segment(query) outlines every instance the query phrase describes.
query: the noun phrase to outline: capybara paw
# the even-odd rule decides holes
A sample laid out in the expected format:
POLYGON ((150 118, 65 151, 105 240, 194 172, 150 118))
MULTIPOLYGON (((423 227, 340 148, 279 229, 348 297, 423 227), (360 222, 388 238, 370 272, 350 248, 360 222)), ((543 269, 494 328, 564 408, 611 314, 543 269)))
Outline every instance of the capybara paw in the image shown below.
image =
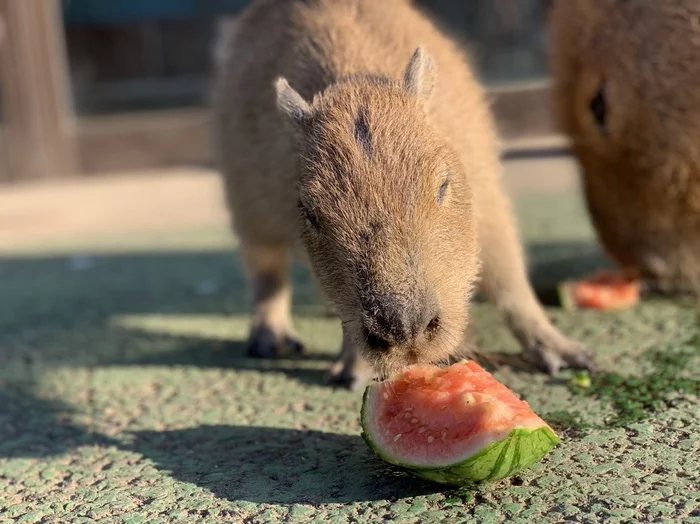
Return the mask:
POLYGON ((555 375, 563 368, 584 369, 594 373, 596 369, 593 353, 589 348, 584 345, 561 336, 548 338, 538 338, 533 341, 525 351, 528 358, 530 360, 541 369, 551 375, 555 375))
POLYGON ((342 386, 352 391, 360 391, 364 389, 375 376, 375 372, 368 363, 361 358, 344 358, 342 355, 333 365, 325 377, 326 384, 342 386))
POLYGON ((255 358, 278 358, 290 353, 297 354, 302 354, 305 348, 294 333, 288 333, 276 334, 273 330, 266 326, 262 325, 253 329, 249 339, 247 352, 248 356, 255 358))

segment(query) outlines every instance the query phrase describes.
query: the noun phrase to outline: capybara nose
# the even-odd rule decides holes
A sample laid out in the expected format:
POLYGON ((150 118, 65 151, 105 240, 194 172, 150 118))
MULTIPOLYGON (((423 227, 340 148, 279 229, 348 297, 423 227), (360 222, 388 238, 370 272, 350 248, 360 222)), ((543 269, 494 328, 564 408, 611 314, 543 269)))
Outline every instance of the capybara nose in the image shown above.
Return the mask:
POLYGON ((423 304, 414 306, 396 295, 382 295, 373 299, 370 307, 365 307, 365 313, 363 321, 365 334, 368 345, 373 349, 385 350, 393 346, 414 342, 421 335, 432 337, 440 326, 440 319, 436 309, 423 304))

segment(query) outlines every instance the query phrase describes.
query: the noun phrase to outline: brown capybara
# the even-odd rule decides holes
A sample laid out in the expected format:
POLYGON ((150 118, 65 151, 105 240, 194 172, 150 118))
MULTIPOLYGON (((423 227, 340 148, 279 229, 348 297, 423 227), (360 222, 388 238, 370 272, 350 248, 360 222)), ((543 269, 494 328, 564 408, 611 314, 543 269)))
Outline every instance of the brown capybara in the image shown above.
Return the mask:
POLYGON ((555 114, 560 127, 571 139, 575 154, 582 168, 583 188, 592 220, 601 241, 612 258, 627 272, 647 280, 653 288, 669 292, 697 291, 700 280, 700 2, 696 0, 553 0, 550 13, 552 90, 555 114))
POLYGON ((328 378, 357 390, 376 374, 383 375, 415 363, 444 361, 458 349, 467 325, 469 298, 479 275, 485 291, 503 312, 528 357, 550 373, 564 366, 590 366, 588 350, 565 337, 551 324, 530 287, 511 209, 501 186, 497 142, 485 99, 461 51, 407 0, 256 0, 244 11, 217 68, 213 112, 218 154, 234 225, 252 284, 254 306, 248 353, 262 358, 302 349, 291 324, 288 266, 295 247, 308 260, 321 288, 343 323, 342 351, 328 378))

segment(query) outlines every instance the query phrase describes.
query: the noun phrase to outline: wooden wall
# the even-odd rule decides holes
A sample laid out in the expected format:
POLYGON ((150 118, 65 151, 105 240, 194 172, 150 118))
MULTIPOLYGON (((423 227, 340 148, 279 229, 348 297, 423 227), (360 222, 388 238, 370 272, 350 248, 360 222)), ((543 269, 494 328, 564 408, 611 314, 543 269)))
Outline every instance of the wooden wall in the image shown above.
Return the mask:
POLYGON ((2 149, 4 169, 0 176, 6 180, 60 176, 75 173, 77 168, 75 128, 71 99, 59 5, 56 0, 0 0, 0 13, 5 21, 6 33, 0 52, 0 98, 3 110, 2 149))

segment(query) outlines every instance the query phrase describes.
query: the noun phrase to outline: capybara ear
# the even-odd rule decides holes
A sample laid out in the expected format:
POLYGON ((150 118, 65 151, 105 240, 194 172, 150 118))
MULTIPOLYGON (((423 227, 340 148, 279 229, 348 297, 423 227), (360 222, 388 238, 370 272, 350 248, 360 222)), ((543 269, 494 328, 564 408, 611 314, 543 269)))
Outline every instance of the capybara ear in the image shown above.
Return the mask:
POLYGON ((277 95, 277 106, 280 111, 287 116, 296 127, 301 127, 306 120, 311 116, 311 106, 304 100, 300 94, 291 87, 285 78, 278 78, 275 84, 277 95))
POLYGON ((403 81, 404 87, 408 92, 422 100, 427 100, 431 94, 434 86, 436 74, 436 66, 432 56, 425 51, 421 46, 415 50, 406 68, 403 81))

